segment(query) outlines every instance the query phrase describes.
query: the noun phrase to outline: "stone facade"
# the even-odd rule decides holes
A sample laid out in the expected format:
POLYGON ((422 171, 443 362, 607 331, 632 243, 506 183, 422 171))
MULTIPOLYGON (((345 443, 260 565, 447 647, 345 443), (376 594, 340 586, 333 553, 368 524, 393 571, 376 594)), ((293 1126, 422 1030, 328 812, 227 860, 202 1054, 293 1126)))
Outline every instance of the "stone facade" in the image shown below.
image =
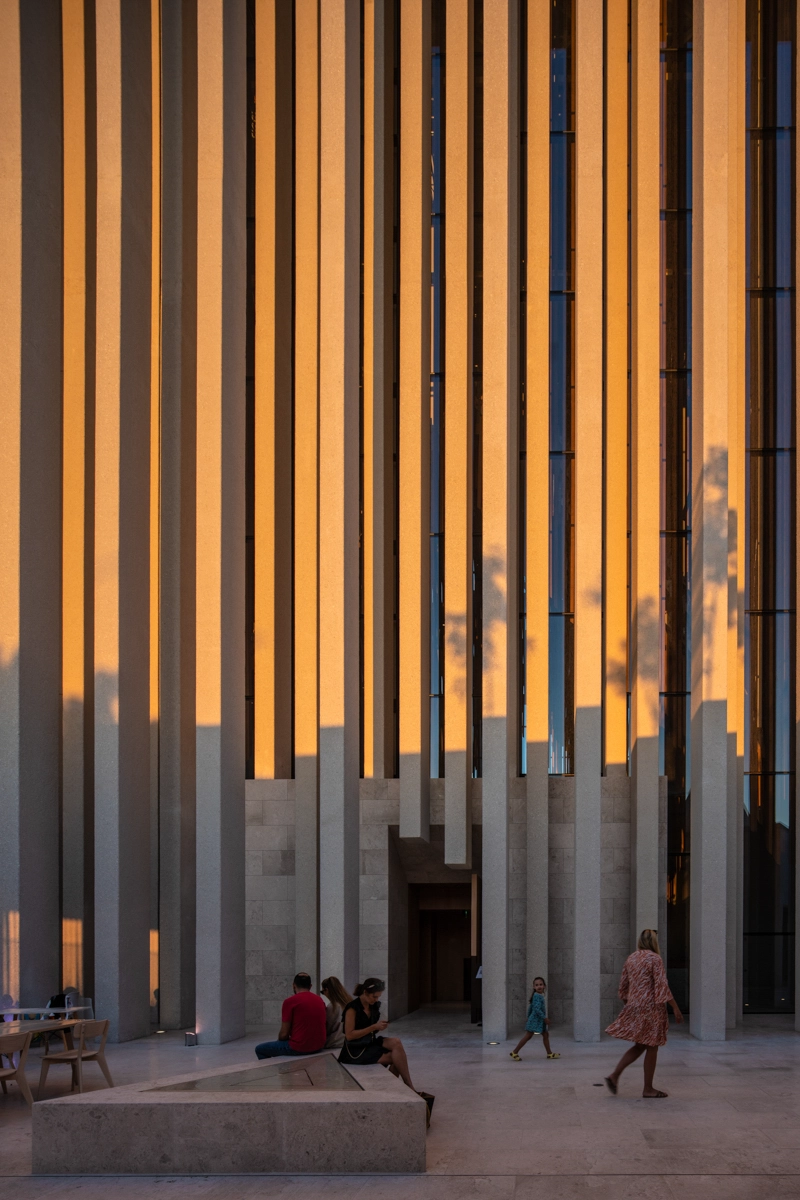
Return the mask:
MULTIPOLYGON (((444 800, 442 780, 431 780, 431 835, 429 843, 403 842, 399 837, 399 780, 367 779, 360 782, 360 976, 376 975, 386 980, 386 1012, 394 1019, 408 1011, 408 885, 470 881, 471 871, 446 867, 443 860, 444 800)), ((290 993, 292 977, 297 969, 313 970, 313 964, 295 963, 295 786, 292 780, 249 780, 246 801, 246 1019, 249 1028, 279 1025, 281 1000, 290 993)), ((618 982, 624 960, 631 951, 630 779, 622 769, 603 777, 601 841, 601 941, 598 956, 601 984, 601 1021, 603 1029, 619 1011, 618 982)), ((554 1025, 570 1025, 573 1019, 575 779, 553 776, 549 781, 548 962, 531 968, 547 977, 549 1014, 554 1025)), ((509 974, 510 1029, 523 1026, 531 983, 526 956, 526 780, 511 780, 509 812, 509 974)), ((481 874, 481 780, 472 781, 474 833, 473 869, 481 874)), ((666 872, 666 780, 661 780, 661 874, 666 872)))

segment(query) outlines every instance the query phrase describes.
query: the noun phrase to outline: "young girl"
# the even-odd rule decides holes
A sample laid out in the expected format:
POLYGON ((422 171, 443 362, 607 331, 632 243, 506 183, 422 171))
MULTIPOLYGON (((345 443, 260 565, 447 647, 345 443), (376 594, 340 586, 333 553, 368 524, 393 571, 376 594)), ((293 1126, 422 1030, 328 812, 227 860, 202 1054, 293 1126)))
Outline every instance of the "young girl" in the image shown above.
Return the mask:
POLYGON ((549 1020, 546 1015, 546 1003, 545 999, 546 985, 545 980, 541 977, 536 977, 533 981, 533 988, 530 999, 526 1023, 526 1031, 515 1048, 509 1055, 514 1061, 521 1061, 519 1051, 535 1034, 541 1034, 548 1059, 559 1059, 561 1054, 552 1052, 548 1033, 549 1020))

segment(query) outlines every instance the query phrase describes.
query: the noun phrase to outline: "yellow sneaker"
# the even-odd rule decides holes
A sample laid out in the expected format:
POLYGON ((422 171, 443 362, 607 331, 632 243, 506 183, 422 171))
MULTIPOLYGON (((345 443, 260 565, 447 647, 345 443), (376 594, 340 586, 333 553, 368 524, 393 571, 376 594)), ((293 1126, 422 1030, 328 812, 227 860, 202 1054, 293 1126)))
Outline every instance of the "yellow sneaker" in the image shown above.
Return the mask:
POLYGON ((560 1053, 551 1053, 547 1054, 547 1059, 558 1059, 561 1057, 560 1053))
POLYGON ((510 1053, 510 1058, 515 1061, 521 1061, 521 1057, 515 1050, 510 1053))

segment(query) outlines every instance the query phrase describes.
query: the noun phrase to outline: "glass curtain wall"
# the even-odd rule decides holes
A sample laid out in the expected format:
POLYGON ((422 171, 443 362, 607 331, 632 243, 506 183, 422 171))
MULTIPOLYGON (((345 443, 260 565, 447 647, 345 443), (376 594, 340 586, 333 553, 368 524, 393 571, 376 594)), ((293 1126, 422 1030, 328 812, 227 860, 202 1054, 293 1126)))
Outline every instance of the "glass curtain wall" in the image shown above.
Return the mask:
POLYGON ((574 367, 574 229, 575 126, 574 121, 574 0, 554 0, 551 12, 550 183, 550 411, 549 552, 549 773, 570 775, 573 771, 574 723, 574 427, 575 396, 574 367))
POLYGON ((744 1013, 794 1012, 795 860, 795 749, 794 678, 796 601, 795 590, 795 117, 796 5, 788 0, 747 0, 746 315, 746 538, 748 566, 745 597, 744 964, 744 1013))
POLYGON ((430 773, 433 778, 444 776, 444 450, 445 390, 444 269, 444 232, 445 44, 445 0, 434 0, 432 7, 431 116, 431 285, 430 442, 430 773))
POLYGON ((483 573, 482 510, 482 481, 483 459, 482 449, 483 325, 483 0, 474 0, 474 86, 473 279, 473 491, 472 586, 473 621, 472 638, 472 773, 474 777, 482 777, 482 595, 483 573))
POLYGON ((660 457, 661 562, 660 567, 661 646, 660 665, 660 772, 668 781, 667 888, 667 968, 671 989, 682 1009, 687 1010, 689 998, 689 808, 690 800, 689 741, 690 709, 691 419, 692 141, 692 0, 661 0, 660 285, 660 457))

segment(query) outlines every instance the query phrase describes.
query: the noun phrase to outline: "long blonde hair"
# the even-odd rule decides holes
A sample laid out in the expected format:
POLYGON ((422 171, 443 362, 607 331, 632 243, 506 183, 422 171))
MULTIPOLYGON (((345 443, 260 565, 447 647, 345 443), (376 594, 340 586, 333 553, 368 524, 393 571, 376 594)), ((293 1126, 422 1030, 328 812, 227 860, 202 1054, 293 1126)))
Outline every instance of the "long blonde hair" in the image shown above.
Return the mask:
POLYGON ((660 955, 659 944, 657 934, 657 930, 649 929, 644 929, 641 933, 638 939, 637 946, 638 950, 648 950, 660 955))
POLYGON ((348 993, 338 978, 331 976, 321 981, 321 989, 332 1003, 343 1009, 348 1004, 352 1001, 353 997, 348 993))

